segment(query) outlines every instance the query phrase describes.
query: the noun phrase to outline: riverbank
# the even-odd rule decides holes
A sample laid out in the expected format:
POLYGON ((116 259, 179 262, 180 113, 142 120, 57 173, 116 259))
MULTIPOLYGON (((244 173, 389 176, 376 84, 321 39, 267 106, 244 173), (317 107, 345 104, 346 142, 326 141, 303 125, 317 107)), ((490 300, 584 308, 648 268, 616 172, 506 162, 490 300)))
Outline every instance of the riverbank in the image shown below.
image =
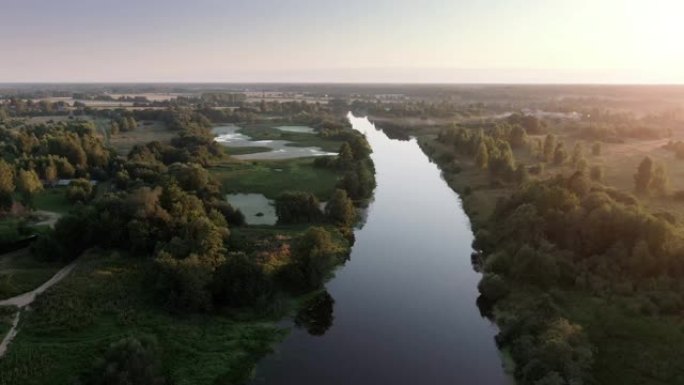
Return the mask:
MULTIPOLYGON (((683 378, 675 359, 684 352, 682 327, 684 323, 681 317, 659 310, 656 302, 672 296, 665 291, 638 294, 627 291, 617 292, 600 288, 598 281, 581 285, 554 283, 544 287, 506 280, 507 287, 492 309, 485 305, 482 309, 503 329, 497 338, 502 347, 516 349, 517 356, 521 357, 522 343, 510 344, 516 337, 535 330, 543 334, 528 339, 536 344, 545 344, 543 338, 549 338, 552 329, 559 336, 577 334, 577 344, 588 347, 583 354, 590 363, 588 375, 597 383, 606 384, 681 383, 683 378), (563 325, 558 324, 545 331, 531 323, 535 316, 546 312, 569 322, 563 325)), ((463 207, 470 217, 474 232, 491 229, 490 219, 498 203, 520 190, 515 183, 493 182, 488 172, 476 167, 473 156, 455 153, 438 141, 435 136, 420 136, 421 149, 441 168, 445 180, 461 197, 463 207)), ((576 358, 565 357, 559 344, 554 353, 548 350, 545 359, 553 355, 561 357, 559 362, 577 363, 576 358)), ((530 361, 518 362, 517 378, 529 376, 530 361)), ((500 286, 493 286, 491 281, 480 283, 480 289, 492 294, 492 290, 499 290, 500 286)), ((499 269, 492 258, 488 258, 487 266, 475 265, 489 271, 499 269)), ((488 248, 488 255, 507 252, 494 245, 488 248)), ((569 273, 573 270, 569 266, 562 268, 569 273)), ((550 269, 541 274, 552 274, 550 269)), ((486 241, 483 236, 478 242, 486 241)))

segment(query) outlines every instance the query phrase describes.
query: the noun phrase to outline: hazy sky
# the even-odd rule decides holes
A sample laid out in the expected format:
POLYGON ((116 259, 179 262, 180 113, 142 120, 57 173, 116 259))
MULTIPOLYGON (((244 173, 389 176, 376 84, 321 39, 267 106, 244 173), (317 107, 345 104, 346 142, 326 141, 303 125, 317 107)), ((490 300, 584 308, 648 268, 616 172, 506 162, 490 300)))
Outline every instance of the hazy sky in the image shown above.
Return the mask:
POLYGON ((0 0, 0 82, 87 81, 178 81, 182 82, 247 81, 412 82, 624 83, 684 83, 684 1, 675 0, 256 0, 0 0))

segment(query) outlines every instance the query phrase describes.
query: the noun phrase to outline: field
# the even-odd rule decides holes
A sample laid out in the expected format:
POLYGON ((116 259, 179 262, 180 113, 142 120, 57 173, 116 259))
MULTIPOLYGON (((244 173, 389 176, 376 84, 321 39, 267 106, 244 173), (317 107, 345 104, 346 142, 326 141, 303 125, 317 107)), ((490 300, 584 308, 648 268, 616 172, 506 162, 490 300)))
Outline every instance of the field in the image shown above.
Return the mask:
POLYGON ((37 194, 34 198, 34 204, 36 209, 39 210, 54 212, 60 214, 66 214, 73 205, 65 198, 66 188, 57 187, 55 188, 48 188, 37 194))
POLYGON ((6 299, 32 290, 36 288, 53 276, 62 266, 61 264, 52 262, 45 262, 39 261, 33 258, 28 249, 22 249, 17 251, 0 255, 0 299, 6 299))
POLYGON ((168 130, 163 122, 155 121, 150 124, 144 122, 138 126, 135 130, 126 132, 121 132, 116 135, 109 135, 109 145, 115 149, 117 153, 124 156, 128 154, 133 147, 138 144, 144 144, 153 141, 167 142, 177 134, 177 133, 168 130))
POLYGON ((178 385, 191 385, 214 384, 216 378, 221 377, 226 384, 249 377, 257 358, 269 352, 270 346, 284 337, 284 332, 276 328, 271 320, 246 314, 236 314, 232 317, 203 315, 175 316, 156 306, 145 283, 145 261, 112 255, 85 255, 72 275, 40 297, 29 312, 24 313, 21 330, 7 355, 0 363, 0 384, 36 384, 49 377, 51 385, 71 384, 77 376, 92 365, 94 360, 112 343, 128 336, 151 336, 157 339, 162 349, 162 361, 178 385))
POLYGON ((312 158, 300 158, 291 160, 273 161, 255 161, 251 162, 227 161, 216 165, 210 169, 212 175, 218 179, 227 193, 260 193, 271 199, 275 199, 285 191, 304 191, 313 193, 321 200, 326 201, 334 191, 338 176, 331 170, 314 167, 312 158))

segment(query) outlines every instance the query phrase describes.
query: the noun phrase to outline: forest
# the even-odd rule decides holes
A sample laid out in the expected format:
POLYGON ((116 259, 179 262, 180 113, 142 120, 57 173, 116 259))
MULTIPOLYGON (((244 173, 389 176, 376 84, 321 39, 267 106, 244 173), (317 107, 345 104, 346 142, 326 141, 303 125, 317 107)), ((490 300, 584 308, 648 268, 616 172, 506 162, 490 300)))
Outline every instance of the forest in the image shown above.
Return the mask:
MULTIPOLYGON (((0 191, 2 198, 3 245, 12 248, 12 242, 31 237, 30 254, 24 260, 42 266, 79 265, 62 290, 40 296, 33 312, 20 311, 26 325, 1 364, 0 384, 26 384, 48 374, 59 383, 99 384, 110 383, 240 383, 250 378, 255 363, 283 335, 270 323, 309 304, 307 297, 319 298, 325 280, 347 259, 357 218, 357 207, 365 205, 375 186, 371 150, 363 136, 352 130, 335 112, 303 105, 272 104, 225 115, 205 114, 206 106, 176 107, 160 110, 98 110, 92 119, 75 118, 35 123, 20 118, 35 115, 32 110, 16 109, 0 118, 0 191), (253 121, 270 112, 284 120, 312 124, 320 137, 340 147, 340 155, 310 161, 312 170, 323 169, 340 177, 324 210, 310 191, 286 190, 277 199, 278 226, 270 228, 247 227, 244 215, 224 199, 227 186, 219 181, 212 168, 224 164, 241 164, 214 140, 211 121, 253 121), (228 361, 202 374, 182 372, 187 365, 175 365, 187 352, 170 346, 171 340, 160 339, 177 321, 196 331, 204 328, 202 319, 214 319, 217 325, 225 324, 232 335, 220 336, 236 346, 221 354, 228 361), (169 140, 135 144, 127 154, 118 154, 106 141, 143 130, 147 121, 160 121, 172 135, 169 140), (36 358, 31 337, 53 330, 58 335, 70 335, 80 329, 100 336, 79 345, 66 344, 56 351, 45 350, 36 358), (70 206, 52 226, 35 226, 35 202, 48 193, 60 193, 70 206), (69 364, 63 360, 80 349, 99 358, 94 363, 81 354, 69 364), (88 275, 106 271, 111 282, 102 287, 88 275), (101 330, 101 320, 113 315, 118 320, 113 331, 101 330), (46 363, 39 369, 28 369, 36 359, 46 363), (57 186, 67 180, 66 187, 57 186)), ((215 95, 201 98, 218 103, 226 99, 215 95)), ((309 328, 304 312, 297 324, 309 328)), ((204 355, 210 360, 218 360, 209 349, 204 355)))

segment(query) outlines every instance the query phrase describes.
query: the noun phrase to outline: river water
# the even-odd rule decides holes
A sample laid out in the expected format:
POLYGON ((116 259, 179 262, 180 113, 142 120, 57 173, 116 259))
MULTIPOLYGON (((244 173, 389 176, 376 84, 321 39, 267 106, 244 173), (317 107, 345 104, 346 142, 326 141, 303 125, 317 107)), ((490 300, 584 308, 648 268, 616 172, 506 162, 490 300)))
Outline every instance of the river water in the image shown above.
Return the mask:
POLYGON ((349 115, 353 128, 365 134, 373 149, 377 184, 374 201, 370 204, 364 226, 355 231, 356 240, 349 260, 326 286, 329 296, 320 301, 313 313, 323 318, 312 327, 295 327, 275 353, 265 358, 258 366, 254 383, 270 385, 333 385, 432 384, 495 385, 508 384, 494 340, 497 328, 481 316, 476 304, 478 275, 472 268, 470 255, 473 236, 458 196, 445 183, 436 165, 430 162, 414 140, 402 141, 390 139, 367 120, 349 115))

